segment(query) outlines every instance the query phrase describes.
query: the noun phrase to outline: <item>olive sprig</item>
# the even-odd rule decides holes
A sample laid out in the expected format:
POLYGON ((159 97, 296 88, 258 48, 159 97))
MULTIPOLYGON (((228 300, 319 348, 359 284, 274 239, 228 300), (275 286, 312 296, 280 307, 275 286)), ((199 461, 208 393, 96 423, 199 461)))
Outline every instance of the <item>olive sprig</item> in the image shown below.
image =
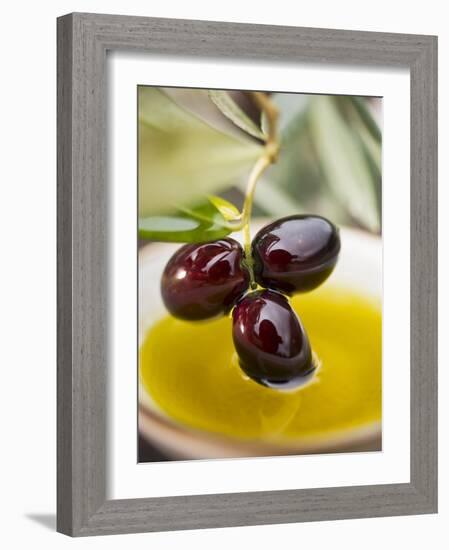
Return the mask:
POLYGON ((288 297, 295 293, 313 290, 327 279, 335 267, 340 249, 339 229, 323 217, 299 215, 278 220, 262 228, 252 241, 250 231, 252 207, 256 186, 266 169, 279 158, 279 144, 277 126, 279 112, 264 92, 252 92, 255 101, 268 124, 264 148, 249 174, 242 213, 218 197, 208 197, 234 231, 243 229, 244 247, 232 238, 222 238, 199 244, 184 245, 174 254, 165 267, 161 281, 161 296, 169 312, 177 318, 192 321, 214 318, 232 312, 232 336, 241 369, 249 378, 266 387, 277 389, 295 389, 309 380, 320 365, 299 316, 292 309, 288 297))
POLYGON ((278 111, 266 93, 252 92, 254 100, 267 123, 267 132, 264 136, 264 146, 249 175, 242 212, 219 197, 209 197, 209 203, 215 207, 232 231, 243 229, 244 247, 232 238, 217 238, 204 243, 183 245, 169 260, 162 275, 161 284, 162 299, 169 312, 177 318, 190 321, 209 319, 232 312, 232 336, 241 369, 249 378, 266 387, 277 389, 295 389, 310 379, 319 365, 299 316, 292 309, 288 297, 297 292, 308 292, 323 283, 334 270, 340 250, 339 230, 329 221, 319 216, 298 215, 278 220, 262 228, 252 241, 250 231, 251 213, 256 186, 266 169, 278 159, 280 149, 277 129, 278 111))

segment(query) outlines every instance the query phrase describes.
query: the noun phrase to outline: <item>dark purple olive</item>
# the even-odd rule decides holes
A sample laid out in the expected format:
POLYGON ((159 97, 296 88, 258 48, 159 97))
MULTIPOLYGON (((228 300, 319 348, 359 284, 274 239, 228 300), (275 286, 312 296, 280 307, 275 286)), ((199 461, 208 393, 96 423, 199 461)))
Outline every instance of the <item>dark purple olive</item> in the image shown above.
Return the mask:
POLYGON ((291 294, 313 290, 324 282, 332 272, 337 262, 340 249, 339 230, 330 221, 322 217, 310 215, 297 215, 278 220, 262 228, 256 235, 252 244, 252 251, 254 262, 255 278, 261 286, 291 294))
POLYGON ((183 245, 171 258, 164 269, 161 281, 161 293, 165 306, 172 315, 178 318, 188 320, 200 320, 219 316, 229 311, 236 301, 246 290, 249 284, 249 275, 241 263, 243 258, 243 250, 238 242, 230 238, 207 243, 183 245))
POLYGON ((262 290, 253 292, 243 297, 233 310, 233 342, 239 358, 240 366, 247 376, 262 385, 278 389, 292 389, 302 384, 305 378, 315 370, 310 344, 306 333, 299 319, 283 295, 269 290, 262 290))

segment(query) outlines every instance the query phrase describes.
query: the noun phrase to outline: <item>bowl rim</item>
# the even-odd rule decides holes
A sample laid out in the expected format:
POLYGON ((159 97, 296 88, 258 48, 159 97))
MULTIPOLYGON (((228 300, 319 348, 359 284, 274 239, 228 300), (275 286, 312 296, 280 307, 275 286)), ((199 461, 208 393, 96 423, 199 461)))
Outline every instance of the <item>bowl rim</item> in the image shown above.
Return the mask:
POLYGON ((376 421, 354 428, 345 429, 326 436, 308 436, 297 439, 277 441, 266 439, 244 439, 198 429, 176 422, 167 416, 163 416, 155 410, 139 404, 139 430, 144 436, 152 441, 158 441, 159 445, 181 456, 209 458, 213 457, 219 458, 254 456, 271 456, 301 454, 319 454, 348 452, 356 450, 376 450, 381 451, 381 433, 382 421, 376 421))

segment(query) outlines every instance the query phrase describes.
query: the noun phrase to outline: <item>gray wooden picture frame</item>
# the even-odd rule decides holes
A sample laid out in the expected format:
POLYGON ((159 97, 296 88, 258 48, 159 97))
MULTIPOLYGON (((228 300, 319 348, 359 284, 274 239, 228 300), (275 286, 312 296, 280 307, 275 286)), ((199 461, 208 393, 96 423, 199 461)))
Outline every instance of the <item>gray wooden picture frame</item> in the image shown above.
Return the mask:
POLYGON ((432 513, 437 511, 437 37, 430 36, 271 26, 75 13, 58 18, 58 330, 57 531, 74 536, 204 528, 432 513), (161 54, 235 59, 240 58, 279 61, 373 65, 409 68, 411 76, 411 347, 411 478, 409 483, 152 498, 121 500, 106 500, 106 390, 108 360, 107 345, 107 301, 108 259, 106 149, 106 54, 108 50, 123 50, 161 54))

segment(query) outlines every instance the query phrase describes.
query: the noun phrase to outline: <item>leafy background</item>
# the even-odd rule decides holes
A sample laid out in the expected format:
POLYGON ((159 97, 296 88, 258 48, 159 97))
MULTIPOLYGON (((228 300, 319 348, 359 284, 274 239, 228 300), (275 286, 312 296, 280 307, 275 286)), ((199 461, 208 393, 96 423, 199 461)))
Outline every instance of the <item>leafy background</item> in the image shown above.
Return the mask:
MULTIPOLYGON (((261 154, 266 133, 266 122, 248 92, 234 91, 145 87, 139 87, 139 233, 143 239, 180 242, 192 242, 217 238, 232 232, 229 213, 242 205, 247 178, 253 164, 261 154)), ((281 148, 278 162, 267 170, 256 191, 254 201, 254 214, 273 218, 306 212, 323 215, 340 225, 354 226, 376 233, 381 232, 381 99, 365 97, 271 93, 270 97, 280 110, 279 129, 281 148)))

